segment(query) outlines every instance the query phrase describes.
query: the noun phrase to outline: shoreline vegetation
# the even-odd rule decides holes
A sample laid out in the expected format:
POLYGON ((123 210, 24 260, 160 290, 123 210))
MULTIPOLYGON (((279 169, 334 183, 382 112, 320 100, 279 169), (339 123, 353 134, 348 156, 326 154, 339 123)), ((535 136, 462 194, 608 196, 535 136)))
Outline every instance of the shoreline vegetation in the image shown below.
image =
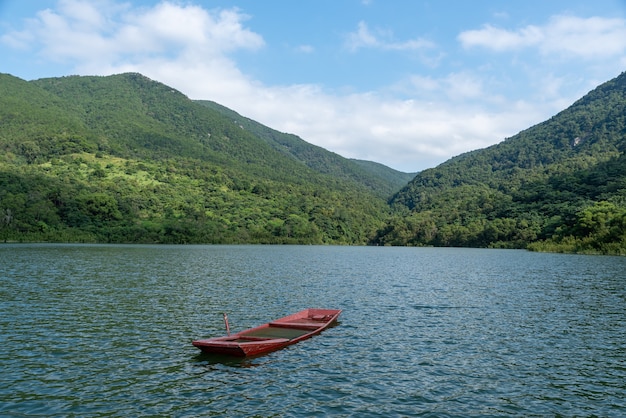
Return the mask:
POLYGON ((74 76, 27 81, 0 73, 0 242, 136 243, 153 244, 268 244, 353 245, 512 248, 546 252, 626 255, 626 73, 603 84, 552 118, 490 147, 459 155, 434 168, 417 173, 402 173, 376 163, 346 159, 289 134, 277 132, 210 101, 194 101, 169 87, 136 73, 102 77, 74 76))

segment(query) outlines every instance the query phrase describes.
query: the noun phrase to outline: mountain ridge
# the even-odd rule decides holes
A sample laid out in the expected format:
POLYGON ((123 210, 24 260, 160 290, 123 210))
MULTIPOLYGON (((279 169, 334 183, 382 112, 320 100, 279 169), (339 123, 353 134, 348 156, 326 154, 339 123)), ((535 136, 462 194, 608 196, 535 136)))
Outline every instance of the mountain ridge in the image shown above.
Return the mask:
POLYGON ((370 162, 360 163, 356 160, 346 158, 317 146, 304 141, 296 135, 280 132, 263 125, 215 102, 207 100, 195 100, 208 108, 214 109, 228 117, 244 129, 249 130, 265 141, 276 150, 292 157, 318 172, 327 174, 343 176, 362 182, 371 186, 373 190, 381 191, 377 193, 382 197, 387 197, 403 187, 415 174, 409 173, 403 173, 378 163, 370 162))
POLYGON ((418 173, 401 173, 377 163, 347 159, 289 134, 281 133, 209 100, 194 101, 172 88, 135 72, 111 76, 74 76, 25 81, 7 74, 0 75, 0 200, 0 239, 21 241, 318 244, 500 247, 548 251, 626 254, 626 72, 602 84, 556 115, 492 146, 458 155, 437 166, 418 173))
POLYGON ((25 81, 9 75, 0 75, 0 123, 0 146, 5 152, 0 162, 0 208, 5 219, 0 232, 5 240, 73 240, 119 242, 304 243, 366 244, 371 237, 372 226, 378 224, 387 211, 384 195, 396 186, 355 166, 353 162, 321 149, 314 154, 336 162, 335 170, 327 173, 279 152, 266 141, 215 111, 193 101, 174 89, 136 73, 111 76, 73 76, 25 81))
POLYGON ((626 247, 624 193, 624 153, 626 146, 626 72, 614 79, 602 84, 553 117, 493 146, 459 155, 436 167, 420 173, 390 200, 390 204, 408 209, 409 213, 403 220, 395 219, 379 232, 376 242, 385 245, 434 245, 526 247, 533 249, 548 249, 578 252, 622 253, 626 247), (613 183, 612 194, 584 195, 584 185, 594 176, 613 183), (609 210, 604 202, 610 204, 610 213, 606 213, 608 226, 596 222, 591 228, 580 228, 584 219, 598 215, 598 211, 609 210), (615 180, 601 172, 611 166, 615 180), (613 230, 605 235, 599 230, 606 227, 613 230))

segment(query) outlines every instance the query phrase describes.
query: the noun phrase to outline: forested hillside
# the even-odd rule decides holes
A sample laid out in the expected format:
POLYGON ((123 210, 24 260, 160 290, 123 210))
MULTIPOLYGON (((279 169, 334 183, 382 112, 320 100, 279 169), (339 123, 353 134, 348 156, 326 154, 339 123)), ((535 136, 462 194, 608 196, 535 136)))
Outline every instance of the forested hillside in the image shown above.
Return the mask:
POLYGON ((279 132, 250 119, 246 118, 227 108, 211 101, 199 100, 198 102, 223 114, 235 123, 264 141, 280 152, 297 160, 318 172, 331 175, 336 177, 349 179, 365 185, 380 196, 386 199, 406 185, 416 174, 399 172, 383 165, 374 162, 354 160, 347 160, 343 157, 319 147, 306 142, 294 135, 279 132))
POLYGON ((137 242, 180 243, 325 243, 366 244, 383 222, 390 209, 383 197, 399 189, 399 185, 342 157, 306 143, 297 137, 278 133, 253 122, 234 118, 205 104, 194 102, 176 90, 138 74, 123 74, 109 77, 68 77, 44 79, 28 82, 9 75, 0 75, 0 239, 22 241, 137 242))
POLYGON ((210 101, 192 101, 178 91, 138 74, 126 74, 104 77, 67 77, 25 81, 9 75, 0 75, 0 241, 20 241, 168 243, 260 243, 414 245, 526 248, 537 250, 612 254, 626 254, 626 73, 602 85, 554 117, 489 148, 466 153, 416 175, 398 172, 373 162, 349 160, 308 143, 295 136, 273 130, 210 101))
POLYGON ((616 254, 626 254, 626 82, 626 73, 600 86, 559 114, 494 146, 458 156, 435 168, 421 172, 390 201, 401 213, 394 216, 378 234, 375 242, 384 245, 418 245, 526 248, 538 250, 616 254))

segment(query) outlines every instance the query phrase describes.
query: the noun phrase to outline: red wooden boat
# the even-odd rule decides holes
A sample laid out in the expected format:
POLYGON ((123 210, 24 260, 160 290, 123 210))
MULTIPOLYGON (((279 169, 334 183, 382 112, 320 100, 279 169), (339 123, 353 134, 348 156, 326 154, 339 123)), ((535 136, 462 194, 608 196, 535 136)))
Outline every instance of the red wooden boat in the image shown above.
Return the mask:
POLYGON ((191 343, 206 353, 227 355, 240 357, 255 356, 278 350, 320 333, 337 321, 342 310, 326 309, 306 309, 304 310, 259 326, 230 335, 206 339, 195 340, 191 343))

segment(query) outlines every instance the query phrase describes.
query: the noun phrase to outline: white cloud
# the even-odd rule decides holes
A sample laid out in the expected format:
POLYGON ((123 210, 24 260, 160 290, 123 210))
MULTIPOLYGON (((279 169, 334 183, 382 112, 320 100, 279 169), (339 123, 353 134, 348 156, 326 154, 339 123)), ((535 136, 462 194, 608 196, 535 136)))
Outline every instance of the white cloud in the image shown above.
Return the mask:
MULTIPOLYGON (((280 89, 269 89, 254 99, 238 105, 239 111, 248 115, 255 114, 258 119, 281 131, 298 133, 308 141, 322 146, 347 157, 378 161, 406 171, 414 171, 435 165, 463 152, 491 145, 538 121, 542 109, 522 103, 505 108, 497 113, 459 102, 456 106, 444 101, 434 102, 385 98, 373 93, 367 93, 339 96, 324 93, 321 89, 308 86, 291 86, 280 89), (284 117, 285 109, 289 109, 289 117, 284 117)), ((449 84, 449 80, 435 81, 443 85, 449 84)))
MULTIPOLYGON (((55 10, 43 10, 26 23, 23 30, 6 34, 1 40, 7 45, 35 50, 44 58, 72 64, 73 74, 108 74, 135 71, 178 89, 194 99, 211 99, 275 129, 297 134, 305 140, 347 157, 374 160, 405 171, 415 171, 434 166, 459 153, 491 145, 550 116, 568 104, 568 96, 561 91, 570 81, 559 72, 547 73, 528 64, 527 76, 540 95, 524 100, 506 99, 501 90, 506 81, 478 68, 463 65, 437 75, 410 74, 381 91, 346 94, 330 91, 320 84, 268 85, 253 79, 239 68, 231 54, 244 50, 254 53, 266 45, 262 36, 245 27, 247 16, 237 9, 207 10, 199 6, 165 1, 152 7, 136 8, 106 0, 62 0, 55 10)), ((609 57, 613 65, 625 65, 624 50, 626 39, 623 20, 596 18, 591 19, 557 16, 543 26, 530 25, 517 30, 500 29, 487 25, 477 30, 463 32, 458 38, 464 48, 480 47, 500 51, 534 48, 543 56, 564 55, 609 57)), ((406 41, 397 41, 391 32, 372 30, 362 21, 356 31, 348 36, 345 46, 354 51, 364 48, 387 51, 429 52, 444 56, 432 42, 417 38, 406 41)), ((315 52, 312 45, 302 45, 296 49, 304 53, 315 52)))
POLYGON ((535 26, 528 26, 517 31, 511 31, 494 27, 490 25, 484 25, 482 29, 478 30, 471 30, 463 32, 459 35, 459 39, 464 47, 483 47, 497 51, 504 51, 526 47, 538 44, 544 36, 541 30, 535 26))
POLYGON ((546 39, 540 46, 543 54, 566 54, 587 59, 594 59, 600 57, 609 57, 622 55, 626 53, 626 19, 590 17, 585 19, 573 16, 559 16, 552 19, 545 29, 546 39))
POLYGON ((7 34, 4 38, 6 43, 20 44, 42 42, 42 53, 52 60, 75 62, 82 67, 89 67, 141 61, 154 55, 176 59, 183 56, 186 60, 195 55, 207 60, 224 58, 226 53, 239 49, 257 49, 265 45, 262 36, 243 28, 242 23, 247 17, 236 10, 208 11, 198 6, 189 5, 185 6, 165 1, 151 8, 131 10, 106 1, 94 2, 76 0, 61 0, 57 11, 47 9, 38 13, 36 18, 29 21, 25 30, 7 34))
POLYGON ((371 34, 365 22, 359 22, 357 32, 351 33, 347 36, 346 45, 350 50, 354 51, 360 48, 365 47, 374 47, 378 46, 379 42, 373 34, 371 34))
MULTIPOLYGON (((76 23, 76 29, 79 29, 84 32, 87 31, 94 29, 92 28, 99 29, 105 27, 107 18, 99 11, 100 7, 108 8, 112 6, 102 1, 84 2, 73 0, 61 0, 58 4, 59 8, 69 21, 76 23)), ((51 15, 50 11, 47 11, 46 14, 51 15)))
POLYGON ((359 22, 357 30, 347 35, 346 40, 346 46, 350 51, 355 51, 361 48, 372 48, 384 50, 410 51, 430 48, 435 47, 433 43, 427 40, 420 38, 400 42, 393 40, 393 35, 387 31, 378 30, 373 33, 364 21, 359 22))
POLYGON ((296 51, 299 52, 307 54, 312 53, 314 52, 315 48, 311 45, 300 45, 296 47, 296 51))
POLYGON ((533 47, 538 49, 541 54, 548 56, 574 56, 585 59, 623 55, 626 51, 626 20, 618 18, 607 18, 597 17, 583 18, 572 16, 559 15, 550 19, 546 25, 542 26, 529 25, 517 30, 508 30, 486 25, 481 29, 462 32, 457 38, 465 48, 482 47, 498 52, 517 50, 533 47))

